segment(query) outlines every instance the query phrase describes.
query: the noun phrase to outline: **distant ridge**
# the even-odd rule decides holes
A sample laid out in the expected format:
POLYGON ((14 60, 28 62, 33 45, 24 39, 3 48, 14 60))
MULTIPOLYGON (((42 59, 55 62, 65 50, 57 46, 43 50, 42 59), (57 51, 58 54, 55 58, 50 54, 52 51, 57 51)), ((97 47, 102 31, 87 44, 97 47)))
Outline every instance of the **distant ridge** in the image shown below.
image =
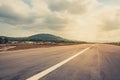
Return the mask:
POLYGON ((33 40, 46 41, 63 41, 68 40, 61 37, 50 34, 37 34, 35 35, 29 36, 28 38, 29 40, 33 40))
POLYGON ((63 39, 63 38, 50 34, 35 34, 37 35, 33 35, 29 37, 30 39, 30 37, 33 38, 39 38, 37 37, 42 38, 54 38, 63 39))
POLYGON ((62 43, 87 43, 83 41, 76 41, 70 40, 57 36, 50 34, 36 34, 31 36, 25 37, 10 37, 4 36, 0 36, 0 43, 5 43, 13 41, 20 41, 18 42, 27 41, 40 42, 49 42, 62 43))
POLYGON ((44 42, 57 42, 55 43, 60 42, 65 42, 70 41, 70 40, 62 38, 62 37, 57 36, 50 34, 36 34, 31 36, 25 37, 10 37, 4 36, 0 36, 0 43, 5 43, 3 42, 7 43, 9 41, 30 41, 41 42, 39 41, 44 42))

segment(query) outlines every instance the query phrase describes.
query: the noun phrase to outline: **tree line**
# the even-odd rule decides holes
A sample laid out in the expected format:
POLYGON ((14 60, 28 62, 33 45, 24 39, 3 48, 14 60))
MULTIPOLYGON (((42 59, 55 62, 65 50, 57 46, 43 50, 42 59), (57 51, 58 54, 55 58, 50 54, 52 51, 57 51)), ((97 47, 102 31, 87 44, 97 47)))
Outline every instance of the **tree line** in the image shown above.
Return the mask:
POLYGON ((0 37, 0 44, 4 44, 8 43, 8 38, 4 37, 0 37))
POLYGON ((26 41, 30 41, 38 43, 39 42, 44 42, 42 43, 47 42, 61 43, 87 43, 83 41, 77 41, 67 40, 63 40, 55 39, 57 40, 53 39, 55 40, 51 39, 46 39, 32 38, 33 39, 29 38, 16 38, 6 37, 2 36, 4 37, 0 36, 0 44, 5 44, 9 42, 15 41, 22 42, 26 41))

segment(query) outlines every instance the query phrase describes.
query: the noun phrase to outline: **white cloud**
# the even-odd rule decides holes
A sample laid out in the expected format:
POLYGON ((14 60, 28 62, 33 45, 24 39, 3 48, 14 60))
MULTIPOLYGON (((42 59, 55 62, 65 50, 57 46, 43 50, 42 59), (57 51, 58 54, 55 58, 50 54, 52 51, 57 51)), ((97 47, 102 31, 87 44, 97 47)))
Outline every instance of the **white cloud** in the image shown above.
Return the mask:
MULTIPOLYGON (((17 0, 9 0, 3 1, 5 0, 0 0, 0 8, 6 8, 3 10, 7 10, 5 9, 10 10, 12 11, 8 11, 8 13, 14 13, 20 16, 21 17, 26 17, 30 16, 28 15, 30 12, 29 6, 27 5, 21 0, 15 1, 17 0)), ((6 12, 6 13, 7 13, 7 12, 6 12)))
POLYGON ((21 0, 15 1, 17 0, 9 0, 3 1, 5 0, 0 0, 0 21, 4 23, 12 24, 16 24, 14 25, 19 24, 23 24, 24 22, 24 24, 28 22, 28 23, 32 21, 33 16, 31 16, 31 11, 28 5, 27 5, 21 0))
POLYGON ((89 10, 90 8, 91 10, 91 6, 93 9, 93 5, 94 7, 97 1, 95 0, 63 0, 65 1, 61 0, 54 0, 50 1, 48 0, 44 0, 48 6, 50 10, 54 11, 53 12, 57 11, 55 12, 67 12, 73 14, 83 14, 89 10))
POLYGON ((100 12, 99 10, 98 19, 100 20, 101 24, 99 25, 103 31, 109 31, 113 30, 120 29, 120 6, 105 6, 100 12))
POLYGON ((32 7, 30 7, 22 0, 0 0, 0 22, 4 23, 9 24, 15 27, 15 28, 25 32, 25 31, 30 34, 44 32, 52 33, 56 34, 61 35, 67 38, 81 40, 94 41, 111 40, 120 40, 120 39, 117 34, 120 34, 119 30, 120 28, 120 6, 118 5, 104 4, 106 3, 99 2, 96 0, 31 0, 31 3, 32 7), (111 37, 107 37, 106 33, 110 34, 111 37), (112 36, 116 36, 116 38, 115 39, 111 39, 112 36), (98 36, 102 36, 103 37, 98 37, 98 36))

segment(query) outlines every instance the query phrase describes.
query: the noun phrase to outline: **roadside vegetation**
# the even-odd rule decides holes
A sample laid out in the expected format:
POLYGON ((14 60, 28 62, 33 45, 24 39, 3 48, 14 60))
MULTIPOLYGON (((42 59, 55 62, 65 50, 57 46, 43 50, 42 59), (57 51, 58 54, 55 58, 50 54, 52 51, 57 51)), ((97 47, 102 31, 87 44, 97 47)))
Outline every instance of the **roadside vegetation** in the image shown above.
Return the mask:
POLYGON ((65 39, 61 37, 49 34, 36 34, 38 35, 34 35, 27 37, 12 37, 0 36, 0 51, 7 50, 14 50, 25 49, 34 48, 45 47, 60 46, 67 45, 82 44, 86 43, 88 42, 81 41, 77 41, 65 39))
POLYGON ((55 43, 53 44, 58 43, 87 43, 83 41, 77 41, 65 39, 60 37, 49 34, 38 34, 36 35, 35 35, 27 37, 15 37, 17 38, 13 37, 10 37, 0 36, 0 44, 12 43, 16 42, 17 43, 28 43, 26 42, 30 43, 29 42, 36 44, 34 43, 38 44, 42 43, 42 44, 46 43, 44 44, 48 43, 51 44, 55 43))
POLYGON ((108 43, 104 43, 107 44, 108 44, 120 46, 120 42, 112 42, 108 43))
POLYGON ((0 44, 4 44, 8 43, 8 38, 3 36, 0 36, 0 44))

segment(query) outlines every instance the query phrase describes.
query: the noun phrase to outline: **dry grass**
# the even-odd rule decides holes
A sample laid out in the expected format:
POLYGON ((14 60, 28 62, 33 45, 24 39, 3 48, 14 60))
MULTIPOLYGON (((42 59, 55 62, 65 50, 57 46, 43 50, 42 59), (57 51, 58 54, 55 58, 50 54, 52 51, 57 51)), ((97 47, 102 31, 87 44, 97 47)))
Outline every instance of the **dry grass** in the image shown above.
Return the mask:
POLYGON ((0 45, 0 51, 7 51, 20 50, 26 49, 37 48, 45 48, 59 46, 70 45, 74 45, 72 44, 68 44, 61 43, 57 44, 22 44, 8 45, 4 44, 0 45))

